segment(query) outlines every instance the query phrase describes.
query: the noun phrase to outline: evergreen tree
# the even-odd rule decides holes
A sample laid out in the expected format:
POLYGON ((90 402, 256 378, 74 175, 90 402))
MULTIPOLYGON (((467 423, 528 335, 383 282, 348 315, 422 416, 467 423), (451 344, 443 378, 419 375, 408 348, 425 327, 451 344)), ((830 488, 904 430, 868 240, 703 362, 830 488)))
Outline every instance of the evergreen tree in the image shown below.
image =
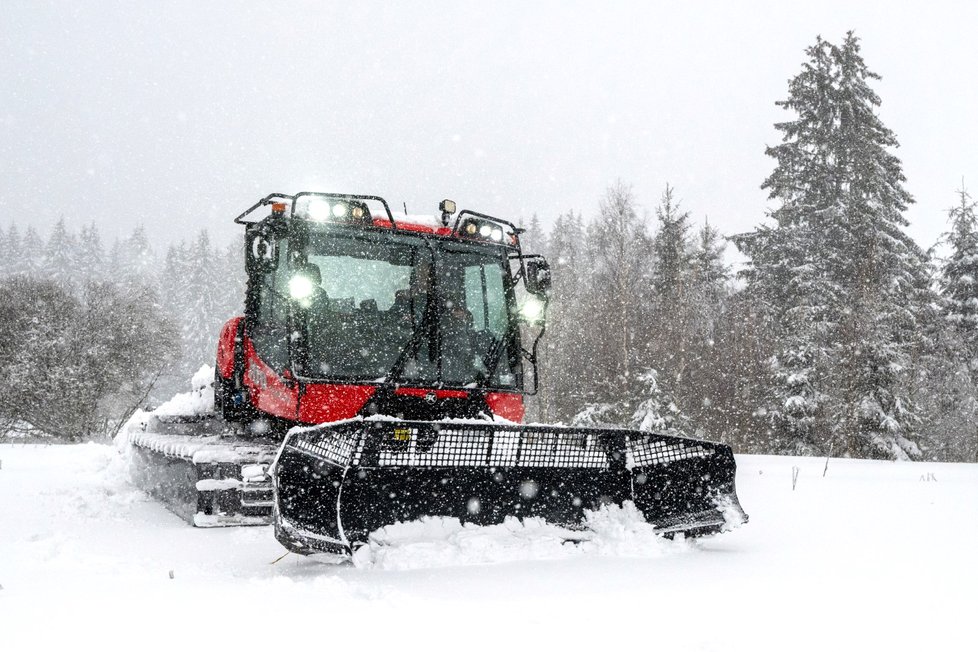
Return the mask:
POLYGON ((680 210, 680 205, 674 196, 673 188, 667 184, 655 212, 659 227, 652 242, 651 287, 651 304, 652 318, 647 323, 650 328, 642 338, 650 344, 646 354, 657 371, 656 385, 663 380, 671 388, 678 388, 683 381, 688 365, 691 342, 691 327, 693 319, 692 289, 694 252, 689 232, 691 228, 689 212, 680 210))
POLYGON ((222 314, 221 303, 224 295, 227 290, 224 286, 215 251, 211 248, 209 235, 206 230, 201 230, 194 244, 190 250, 186 280, 190 290, 189 301, 184 305, 183 328, 184 356, 189 363, 191 372, 203 364, 213 364, 215 345, 220 328, 226 316, 222 314))
MULTIPOLYGON (((688 340, 688 365, 681 384, 674 389, 685 411, 704 432, 706 436, 724 439, 728 428, 724 423, 716 427, 709 423, 722 401, 722 395, 731 392, 728 380, 722 377, 719 358, 723 355, 717 345, 718 330, 728 302, 730 270, 724 261, 725 242, 716 229, 706 223, 699 231, 693 251, 686 336, 688 340)), ((740 323, 735 328, 743 328, 740 323)))
POLYGON ((880 77, 865 66, 856 37, 850 32, 839 48, 818 37, 800 74, 789 82, 789 98, 777 104, 795 114, 796 119, 774 125, 783 135, 782 143, 766 151, 778 161, 775 170, 763 185, 780 205, 771 215, 777 224, 734 240, 751 260, 745 279, 766 305, 780 332, 771 363, 770 399, 767 408, 779 446, 808 453, 830 448, 851 456, 905 457, 920 454, 916 444, 918 419, 906 390, 906 370, 920 335, 919 320, 926 257, 903 230, 908 223, 903 214, 912 199, 905 189, 901 163, 889 150, 898 146, 895 136, 875 115, 881 101, 868 83, 880 77))
POLYGON ((728 284, 730 280, 730 266, 726 264, 724 259, 726 246, 721 234, 706 221, 698 234, 697 243, 693 255, 693 277, 691 293, 696 310, 696 320, 693 326, 694 330, 701 338, 710 339, 723 308, 724 302, 728 294, 728 284))
POLYGON ((75 282, 76 266, 76 240, 74 234, 68 231, 65 220, 62 216, 56 223, 46 244, 42 265, 42 277, 52 280, 63 287, 69 287, 75 282))
POLYGON ((12 224, 7 232, 4 244, 3 255, 3 270, 5 274, 16 274, 24 271, 22 265, 23 260, 22 255, 22 243, 20 233, 16 224, 12 224))
POLYGON ((632 414, 629 426, 638 430, 660 434, 676 436, 687 435, 690 428, 689 419, 683 414, 673 398, 658 384, 658 374, 653 368, 644 374, 639 379, 645 386, 645 395, 632 414))
POLYGON ((20 246, 21 260, 18 271, 32 277, 38 277, 43 274, 45 246, 41 237, 33 226, 29 225, 26 229, 20 246))
POLYGON ((78 240, 74 260, 77 274, 81 282, 98 281, 104 280, 106 268, 106 257, 97 225, 93 222, 82 227, 78 240))
POLYGON ((691 276, 694 255, 689 235, 690 227, 690 215, 688 211, 681 211, 679 202, 674 198, 674 189, 667 184, 655 213, 660 226, 653 242, 652 286, 658 311, 668 314, 674 313, 684 304, 688 302, 688 292, 691 276))
POLYGON ((936 333, 931 339, 937 344, 925 353, 919 369, 922 401, 931 417, 932 436, 928 444, 930 456, 940 461, 978 461, 978 427, 975 423, 978 412, 978 218, 975 213, 976 204, 963 185, 958 192, 958 203, 949 210, 950 231, 942 236, 951 249, 949 256, 941 265, 938 284, 941 292, 940 319, 932 327, 936 333))
POLYGON ((122 245, 121 257, 124 267, 122 275, 129 278, 136 283, 144 283, 155 276, 156 264, 156 259, 151 247, 144 227, 140 225, 136 227, 132 233, 122 245))
POLYGON ((951 229, 946 237, 952 251, 941 269, 940 287, 943 299, 943 313, 947 322, 954 327, 965 346, 968 358, 968 367, 978 373, 978 218, 975 213, 976 204, 963 186, 958 192, 958 204, 949 210, 951 229))

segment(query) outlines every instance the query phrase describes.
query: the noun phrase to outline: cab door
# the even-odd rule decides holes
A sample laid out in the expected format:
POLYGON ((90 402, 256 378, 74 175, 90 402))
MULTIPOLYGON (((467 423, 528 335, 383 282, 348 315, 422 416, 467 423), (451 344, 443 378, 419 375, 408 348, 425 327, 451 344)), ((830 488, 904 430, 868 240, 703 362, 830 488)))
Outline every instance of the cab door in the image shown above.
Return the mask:
POLYGON ((286 235, 260 222, 245 235, 248 259, 248 296, 246 314, 246 358, 244 382, 250 393, 252 405, 261 412, 285 419, 295 420, 298 389, 292 378, 290 346, 290 323, 291 307, 288 292, 289 268, 287 261, 288 240, 286 235))

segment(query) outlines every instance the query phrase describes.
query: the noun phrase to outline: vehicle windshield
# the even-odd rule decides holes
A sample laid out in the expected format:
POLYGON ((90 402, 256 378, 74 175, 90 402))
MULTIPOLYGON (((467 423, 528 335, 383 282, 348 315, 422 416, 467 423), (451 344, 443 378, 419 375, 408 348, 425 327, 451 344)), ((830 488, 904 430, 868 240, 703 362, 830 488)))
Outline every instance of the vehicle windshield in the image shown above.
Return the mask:
POLYGON ((516 389, 519 360, 509 325, 510 282, 506 255, 477 247, 432 240, 432 248, 422 238, 389 234, 340 235, 334 232, 311 235, 307 251, 308 271, 314 282, 314 290, 296 311, 306 330, 305 375, 314 378, 371 381, 385 381, 407 347, 411 349, 395 381, 428 386, 464 387, 479 384, 499 388, 516 389), (486 379, 492 366, 492 378, 486 379))

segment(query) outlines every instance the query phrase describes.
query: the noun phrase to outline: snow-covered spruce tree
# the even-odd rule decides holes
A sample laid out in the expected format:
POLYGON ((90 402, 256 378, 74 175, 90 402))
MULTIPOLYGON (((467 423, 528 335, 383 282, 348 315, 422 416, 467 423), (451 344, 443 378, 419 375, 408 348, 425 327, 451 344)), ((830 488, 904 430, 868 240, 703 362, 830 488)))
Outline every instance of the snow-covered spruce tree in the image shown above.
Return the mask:
POLYGON ((751 259, 742 274, 747 284, 743 292, 749 297, 750 309, 757 312, 756 319, 767 328, 752 331, 751 335, 763 338, 769 346, 766 378, 739 378, 740 383, 761 384, 760 403, 751 410, 763 423, 763 441, 754 443, 763 451, 812 455, 822 451, 828 434, 824 416, 824 376, 831 357, 829 339, 832 325, 828 303, 836 295, 816 270, 812 228, 788 223, 774 228, 762 226, 752 233, 734 237, 735 244, 751 259), (763 337, 773 331, 776 338, 763 337))
POLYGON ((46 244, 41 265, 41 273, 43 277, 51 280, 66 288, 70 288, 75 281, 77 241, 74 234, 68 231, 65 220, 62 216, 56 223, 46 244))
POLYGON ((723 375, 720 359, 721 353, 717 346, 717 332, 728 303, 730 271, 724 260, 725 242, 716 229, 706 223, 698 232, 693 250, 691 279, 689 285, 689 311, 687 334, 689 340, 686 369, 681 383, 672 388, 684 411, 708 436, 726 440, 729 430, 727 424, 713 424, 715 413, 722 403, 720 395, 730 393, 729 382, 723 375))
POLYGON ((190 289, 189 301, 185 307, 185 312, 182 317, 184 356, 189 365, 187 371, 191 373, 203 364, 214 364, 215 348, 221 325, 229 315, 224 315, 221 306, 224 292, 217 252, 211 247, 209 235, 206 230, 201 230, 190 250, 190 266, 185 281, 190 289))
POLYGON ((4 256, 0 256, 0 269, 4 275, 8 275, 15 274, 21 271, 20 267, 21 261, 21 238, 19 230, 14 222, 9 228, 4 238, 2 251, 4 256))
POLYGON ((41 277, 43 274, 43 268, 45 245, 40 235, 33 225, 29 225, 25 230, 21 243, 20 250, 21 255, 18 267, 17 272, 33 277, 41 277))
POLYGON ((689 419, 683 414, 673 397, 659 385, 657 371, 650 369, 639 377, 639 382, 644 385, 645 393, 643 398, 634 411, 628 425, 633 428, 644 431, 668 435, 681 435, 688 434, 690 429, 689 419))
POLYGON ((916 443, 918 419, 905 388, 906 371, 920 336, 918 321, 926 256, 902 230, 908 223, 903 214, 912 198, 904 188, 901 161, 889 151, 899 145, 894 135, 875 115, 881 101, 868 83, 880 77, 868 69, 860 53, 858 39, 850 32, 838 48, 818 37, 800 74, 789 82, 789 98, 777 104, 795 114, 795 119, 774 125, 783 134, 782 143, 767 150, 778 164, 763 186, 780 205, 771 215, 776 223, 735 240, 751 260, 745 276, 751 291, 762 297, 777 324, 779 337, 771 358, 770 400, 767 408, 779 448, 804 452, 834 451, 848 456, 906 458, 920 454, 916 443))
POLYGON ((978 428, 975 424, 978 413, 978 217, 975 213, 976 204, 963 186, 958 192, 958 203, 949 210, 950 231, 942 237, 952 250, 941 266, 938 281, 941 294, 939 322, 933 326, 935 347, 925 352, 919 372, 923 376, 919 383, 924 390, 921 399, 925 404, 932 423, 933 435, 927 443, 929 457, 942 461, 978 461, 978 428))
POLYGON ((694 280, 694 252, 690 232, 690 216, 688 211, 682 211, 671 187, 667 184, 655 212, 658 224, 658 229, 652 242, 651 289, 651 302, 652 318, 649 322, 650 332, 644 334, 651 345, 646 354, 652 359, 660 377, 670 386, 674 387, 681 383, 687 366, 689 350, 692 345, 691 329, 694 318, 692 287, 694 280))
POLYGON ((673 188, 667 184, 655 212, 658 223, 658 230, 652 243, 653 257, 651 284, 654 292, 654 301, 662 310, 673 312, 688 302, 688 294, 694 257, 693 247, 689 233, 691 228, 689 212, 680 210, 680 202, 676 200, 673 188))
POLYGON ((962 187, 958 192, 958 204, 949 210, 951 229, 946 238, 951 248, 950 255, 941 268, 940 287, 943 300, 942 311, 946 320, 957 332, 966 350, 969 368, 978 374, 978 217, 975 212, 977 204, 972 199, 966 189, 962 187))
POLYGON ((74 257, 76 268, 75 272, 79 283, 84 283, 92 281, 101 281, 105 279, 106 269, 106 259, 105 252, 97 225, 93 222, 87 225, 83 226, 77 240, 77 246, 74 257))
POLYGON ((699 336, 707 339, 712 338, 713 332, 729 292, 728 287, 730 279, 730 267, 724 260, 726 244, 719 231, 712 227, 707 220, 698 232, 693 257, 693 277, 691 293, 696 309, 696 321, 692 326, 699 336))

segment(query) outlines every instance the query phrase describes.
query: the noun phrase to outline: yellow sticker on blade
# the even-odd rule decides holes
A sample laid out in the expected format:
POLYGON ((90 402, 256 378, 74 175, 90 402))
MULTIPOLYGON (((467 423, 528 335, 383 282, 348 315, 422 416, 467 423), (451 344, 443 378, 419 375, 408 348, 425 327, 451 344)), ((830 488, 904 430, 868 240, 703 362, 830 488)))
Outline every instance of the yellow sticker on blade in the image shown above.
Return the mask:
POLYGON ((393 436, 395 440, 402 441, 409 441, 411 433, 409 428, 395 428, 393 436))

